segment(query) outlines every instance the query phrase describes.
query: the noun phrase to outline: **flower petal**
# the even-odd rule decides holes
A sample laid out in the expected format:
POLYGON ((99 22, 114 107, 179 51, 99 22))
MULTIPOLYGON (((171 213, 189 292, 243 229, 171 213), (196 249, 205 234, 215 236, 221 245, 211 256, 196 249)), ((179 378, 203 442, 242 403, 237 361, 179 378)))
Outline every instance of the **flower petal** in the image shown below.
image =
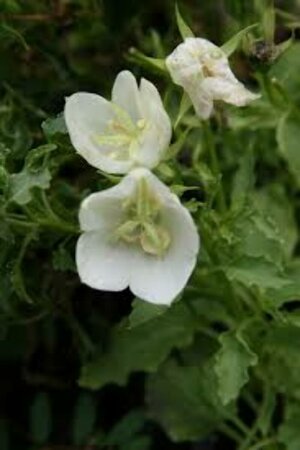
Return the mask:
POLYGON ((112 102, 116 104, 123 109, 128 112, 132 119, 135 124, 140 118, 142 118, 138 86, 135 77, 130 71, 126 71, 126 70, 119 73, 116 78, 112 91, 112 102))
POLYGON ((171 205, 164 210, 164 223, 171 235, 172 242, 166 254, 162 258, 154 257, 146 253, 138 252, 134 266, 135 269, 130 278, 130 288, 135 295, 151 303, 169 305, 183 289, 187 282, 195 266, 199 247, 199 238, 196 227, 189 213, 182 205, 171 201, 171 205))
POLYGON ((97 136, 101 135, 107 126, 108 122, 114 117, 114 112, 110 103, 102 97, 96 94, 79 92, 74 94, 66 99, 64 115, 71 141, 77 152, 93 166, 109 173, 126 173, 132 165, 131 161, 125 160, 115 160, 111 158, 111 154, 112 148, 97 143, 97 136))
POLYGON ((221 100, 228 103, 241 107, 246 105, 250 102, 259 98, 261 96, 251 92, 245 88, 243 84, 239 82, 235 79, 234 81, 217 77, 209 77, 204 80, 202 84, 203 90, 209 92, 215 100, 221 100))
POLYGON ((141 165, 151 168, 155 167, 158 164, 169 144, 171 139, 171 135, 172 131, 170 119, 165 110, 159 93, 154 85, 145 79, 142 78, 140 88, 140 100, 142 115, 145 120, 145 131, 142 133, 140 141, 140 149, 137 155, 137 162, 141 165))
POLYGON ((199 238, 196 227, 191 216, 186 208, 182 206, 178 198, 154 175, 151 172, 144 169, 136 169, 133 174, 134 178, 138 179, 142 177, 146 178, 149 185, 159 198, 162 203, 162 214, 163 224, 167 230, 171 233, 172 242, 166 254, 162 257, 157 257, 147 254, 141 250, 137 251, 135 258, 134 267, 130 279, 130 288, 134 294, 143 299, 150 302, 160 304, 170 304, 184 287, 195 265, 199 246, 199 238))
POLYGON ((131 250, 125 244, 112 242, 109 235, 102 232, 91 231, 82 234, 77 242, 76 253, 76 262, 79 275, 82 282, 95 289, 114 291, 120 291, 128 287, 132 263, 131 250))
POLYGON ((103 231, 104 233, 117 227, 122 215, 122 204, 124 200, 132 195, 134 191, 136 183, 136 179, 134 175, 134 170, 131 173, 122 179, 120 183, 113 187, 100 192, 94 193, 85 198, 81 204, 79 214, 79 220, 81 231, 103 231))

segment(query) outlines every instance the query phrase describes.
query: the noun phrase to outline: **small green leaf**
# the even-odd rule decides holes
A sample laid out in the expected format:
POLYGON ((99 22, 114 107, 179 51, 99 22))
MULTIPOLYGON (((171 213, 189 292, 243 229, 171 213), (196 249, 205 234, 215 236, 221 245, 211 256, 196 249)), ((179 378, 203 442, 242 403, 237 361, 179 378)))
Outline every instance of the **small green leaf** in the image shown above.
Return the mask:
POLYGON ((257 356, 250 349, 247 343, 237 333, 227 332, 221 335, 219 339, 221 347, 216 356, 215 370, 218 377, 218 393, 224 405, 225 405, 237 398, 241 389, 249 379, 248 368, 257 364, 257 356))
POLYGON ((175 6, 175 10, 177 25, 182 38, 184 40, 187 38, 191 37, 195 37, 193 32, 192 31, 189 27, 184 20, 181 15, 177 3, 175 6))
POLYGON ((48 144, 37 148, 31 151, 27 157, 25 163, 23 170, 21 172, 11 175, 10 184, 10 193, 11 195, 10 200, 21 205, 26 205, 32 198, 32 191, 35 187, 43 190, 48 189, 50 185, 51 175, 47 165, 47 160, 50 153, 57 148, 55 144, 48 144))
POLYGON ((67 134, 67 129, 63 113, 61 113, 55 117, 46 119, 42 124, 42 128, 46 136, 50 137, 57 134, 67 134))
POLYGON ((241 30, 236 34, 232 37, 225 43, 221 46, 222 51, 229 57, 230 56, 235 52, 240 45, 242 41, 246 36, 248 32, 252 30, 258 26, 258 24, 253 24, 249 26, 248 26, 242 30, 241 30))

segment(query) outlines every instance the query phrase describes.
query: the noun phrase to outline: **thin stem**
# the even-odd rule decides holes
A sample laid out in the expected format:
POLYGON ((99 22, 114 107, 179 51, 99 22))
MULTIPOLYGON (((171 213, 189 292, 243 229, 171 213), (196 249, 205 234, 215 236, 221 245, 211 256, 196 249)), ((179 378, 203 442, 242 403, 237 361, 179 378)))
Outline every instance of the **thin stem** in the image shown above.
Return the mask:
POLYGON ((267 438, 260 441, 255 444, 247 449, 248 450, 259 450, 271 444, 273 444, 277 442, 277 441, 276 437, 270 437, 272 438, 267 438))
POLYGON ((231 416, 227 419, 230 420, 243 434, 248 435, 249 431, 250 433, 250 428, 241 421, 238 417, 234 416, 231 416))
POLYGON ((42 220, 40 219, 35 221, 29 221, 25 219, 21 216, 18 219, 15 214, 14 217, 6 217, 4 220, 12 225, 31 229, 40 227, 44 228, 48 228, 65 232, 71 234, 78 234, 78 229, 73 226, 68 224, 61 221, 59 222, 42 220))
POLYGON ((87 352, 87 353, 92 354, 95 352, 95 346, 94 344, 77 319, 76 318, 72 313, 71 313, 66 316, 70 326, 73 330, 83 345, 83 346, 87 352))
POLYGON ((224 423, 222 423, 219 427, 220 432, 227 436, 231 439, 239 444, 240 443, 241 443, 243 438, 242 437, 235 429, 231 428, 228 424, 224 423))
POLYGON ((213 173, 219 181, 219 187, 216 196, 218 208, 221 212, 226 212, 226 204, 224 195, 221 183, 221 172, 217 155, 213 135, 209 123, 203 121, 203 127, 204 135, 208 152, 210 157, 211 163, 211 168, 213 173))

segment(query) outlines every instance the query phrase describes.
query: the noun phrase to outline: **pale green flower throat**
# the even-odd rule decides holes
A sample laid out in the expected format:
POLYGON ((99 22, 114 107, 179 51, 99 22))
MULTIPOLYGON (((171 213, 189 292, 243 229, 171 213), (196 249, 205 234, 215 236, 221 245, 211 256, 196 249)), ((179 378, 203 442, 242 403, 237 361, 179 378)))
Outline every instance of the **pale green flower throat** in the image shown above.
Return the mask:
POLYGON ((147 124, 145 119, 139 119, 135 124, 128 113, 120 107, 112 103, 112 107, 114 114, 114 118, 108 122, 108 124, 104 133, 95 137, 95 141, 99 144, 104 145, 113 149, 109 156, 114 159, 123 159, 134 158, 138 145, 138 141, 142 133, 145 131, 147 124))
POLYGON ((161 223, 160 211, 161 207, 159 199, 152 193, 145 178, 139 180, 136 191, 133 196, 126 201, 123 206, 124 210, 124 221, 115 231, 114 236, 117 240, 121 240, 127 243, 140 245, 146 253, 157 256, 163 256, 169 247, 171 240, 170 234, 167 230, 161 223))

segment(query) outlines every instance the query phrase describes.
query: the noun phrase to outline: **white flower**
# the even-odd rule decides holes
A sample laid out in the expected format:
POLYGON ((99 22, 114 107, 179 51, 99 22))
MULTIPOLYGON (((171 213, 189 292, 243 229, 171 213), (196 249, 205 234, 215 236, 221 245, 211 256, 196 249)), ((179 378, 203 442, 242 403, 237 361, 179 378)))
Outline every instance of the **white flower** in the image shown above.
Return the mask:
POLYGON ((170 120, 163 106, 159 93, 154 85, 142 78, 139 88, 134 76, 128 71, 122 71, 116 78, 112 91, 112 102, 96 94, 81 92, 72 95, 66 99, 64 115, 72 143, 78 153, 93 166, 109 173, 126 173, 136 166, 142 166, 152 168, 157 165, 169 144, 171 136, 171 125, 170 120))
POLYGON ((191 216, 186 208, 182 206, 178 198, 154 175, 147 169, 139 168, 132 171, 117 185, 101 192, 92 194, 83 201, 80 209, 79 218, 82 234, 77 242, 76 259, 79 276, 84 283, 93 288, 101 290, 120 291, 128 287, 138 297, 152 303, 161 304, 170 304, 185 285, 195 265, 199 246, 199 239, 196 227, 191 216))
POLYGON ((189 96, 197 113, 201 118, 206 119, 210 117, 213 111, 213 104, 214 100, 220 100, 238 106, 244 106, 260 96, 249 92, 236 78, 229 67, 228 58, 222 50, 206 39, 198 38, 187 38, 166 58, 166 64, 173 80, 177 84, 183 87, 189 96))

